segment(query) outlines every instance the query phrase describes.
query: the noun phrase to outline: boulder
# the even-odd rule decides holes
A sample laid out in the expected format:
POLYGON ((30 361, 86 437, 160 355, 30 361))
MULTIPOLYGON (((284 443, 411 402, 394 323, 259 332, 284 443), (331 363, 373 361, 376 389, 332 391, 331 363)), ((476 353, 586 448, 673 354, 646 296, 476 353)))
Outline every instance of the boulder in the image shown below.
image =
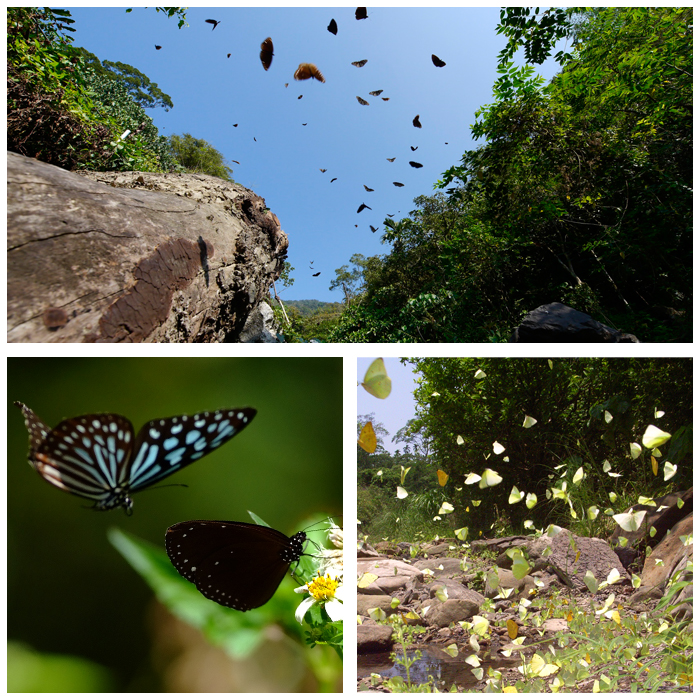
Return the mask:
POLYGON ((280 342, 278 335, 280 330, 274 318, 273 310, 268 303, 263 301, 258 307, 252 310, 238 339, 238 342, 245 343, 276 343, 280 342))
POLYGON ((511 336, 509 342, 530 342, 545 343, 583 342, 594 343, 607 342, 622 343, 636 343, 640 341, 633 335, 618 331, 595 320, 589 315, 557 302, 540 306, 526 315, 511 336))
POLYGON ((412 582, 423 582, 423 576, 422 571, 404 562, 390 559, 362 559, 357 561, 357 572, 360 577, 365 573, 372 573, 379 577, 368 586, 361 589, 364 594, 392 594, 412 582))
POLYGON ((7 183, 8 236, 7 281, 8 342, 236 342, 250 314, 269 294, 270 285, 282 273, 288 242, 276 216, 266 208, 264 200, 243 186, 206 175, 171 173, 76 173, 8 152, 7 183))
POLYGON ((392 596, 384 595, 370 595, 362 593, 357 595, 357 614, 365 617, 369 615, 369 610, 376 608, 380 608, 385 612, 387 616, 395 612, 391 605, 392 600, 392 596))
POLYGON ((493 599, 499 594, 499 589, 512 589, 508 597, 510 600, 520 596, 524 591, 526 592, 535 587, 534 579, 531 576, 527 575, 520 579, 516 578, 510 569, 497 568, 498 578, 498 588, 493 588, 488 581, 488 576, 486 579, 484 589, 484 596, 493 599))
POLYGON ((390 626, 367 623, 357 626, 357 654, 363 654, 376 653, 390 651, 392 648, 392 638, 393 630, 390 626))
POLYGON ((429 608, 424 614, 424 618, 429 625, 433 625, 439 628, 447 627, 452 623, 456 623, 459 621, 465 621, 479 613, 479 605, 475 602, 471 600, 463 600, 449 599, 442 603, 436 599, 432 599, 429 608))

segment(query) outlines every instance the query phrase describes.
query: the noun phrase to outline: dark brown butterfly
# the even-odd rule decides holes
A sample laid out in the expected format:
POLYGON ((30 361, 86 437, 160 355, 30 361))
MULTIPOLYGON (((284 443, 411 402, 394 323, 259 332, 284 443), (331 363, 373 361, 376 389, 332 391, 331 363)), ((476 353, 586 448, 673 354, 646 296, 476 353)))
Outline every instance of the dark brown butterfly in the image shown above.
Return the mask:
POLYGON ((328 170, 326 169, 321 168, 320 170, 323 174, 324 173, 328 170))
POLYGON ((231 54, 232 53, 228 53, 227 56, 227 58, 230 58, 231 54))
POLYGON ((419 120, 419 115, 415 115, 417 116, 413 119, 413 126, 418 128, 422 128, 421 122, 419 120))
POLYGON ((232 158, 232 162, 233 162, 240 165, 240 162, 236 160, 233 160, 232 158))
POLYGON ((369 61, 366 59, 364 60, 363 60, 352 62, 352 65, 358 67, 363 67, 369 61))
POLYGON ((359 213, 365 209, 367 209, 371 210, 371 208, 365 204, 361 204, 357 211, 357 213, 359 213))
POLYGON ((311 276, 316 277, 318 276, 322 273, 320 272, 314 274, 311 276))
POLYGON ((414 168, 421 168, 424 166, 421 164, 413 161, 409 161, 409 165, 410 165, 414 168))
POLYGON ((448 142, 445 142, 445 145, 448 145, 448 142))
POLYGON ((309 123, 302 123, 302 126, 305 126, 309 123))
POLYGON ((155 45, 155 49, 157 50, 161 50, 163 46, 155 45))
POLYGON ((327 30, 331 33, 335 35, 337 35, 338 28, 337 25, 336 21, 333 19, 331 19, 330 23, 327 28, 327 30))
POLYGON ((367 192, 372 192, 375 190, 370 188, 365 185, 363 185, 363 186, 367 192))
POLYGON ((367 19, 368 15, 367 14, 367 8, 365 7, 357 7, 355 13, 356 20, 358 20, 367 19))
POLYGON ((234 124, 233 123, 233 127, 237 127, 238 125, 238 123, 234 124))
POLYGON ((285 83, 285 88, 287 88, 289 84, 290 83, 285 83))
POLYGON ((299 95, 297 99, 302 99, 303 95, 304 94, 300 95, 299 95))
POLYGON ((437 67, 443 67, 447 64, 439 58, 434 54, 431 56, 433 64, 437 67))
POLYGON ((254 141, 257 142, 257 140, 254 136, 254 141))
POLYGON ((370 228, 373 233, 377 231, 379 229, 377 228, 376 228, 371 225, 370 224, 370 228))
MULTIPOLYGON (((397 182, 393 182, 394 185, 398 187, 403 187, 404 185, 403 183, 397 182)), ((389 215, 392 216, 394 215, 389 215)))
POLYGON ((272 62, 273 54, 273 43, 270 37, 268 37, 262 42, 261 46, 260 59, 262 63, 263 67, 266 71, 270 68, 272 62))
POLYGON ((392 158, 387 158, 387 161, 392 162, 394 162, 396 158, 396 157, 392 158))
POLYGON ((412 146, 410 147, 412 151, 418 150, 416 149, 419 147, 414 147, 412 146))
POLYGON ((391 99, 387 97, 385 97, 380 98, 384 101, 388 101, 391 99))
POLYGON ((333 178, 330 182, 331 183, 337 180, 337 177, 333 178))
POLYGON ((361 105, 368 106, 369 104, 369 102, 358 96, 356 96, 356 98, 361 105))
POLYGON ((389 214, 391 215, 387 215, 388 217, 392 217, 395 215, 389 214))
POLYGON ((355 228, 358 228, 358 226, 356 223, 355 228))
POLYGON ((294 74, 294 79, 299 81, 314 78, 323 83, 326 82, 324 77, 315 65, 311 63, 301 63, 294 74))
POLYGON ((375 90, 377 91, 372 91, 368 93, 373 96, 378 96, 384 91, 382 90, 375 90))
POLYGON ((213 25, 212 30, 212 31, 217 27, 220 22, 212 19, 206 19, 205 22, 213 25))

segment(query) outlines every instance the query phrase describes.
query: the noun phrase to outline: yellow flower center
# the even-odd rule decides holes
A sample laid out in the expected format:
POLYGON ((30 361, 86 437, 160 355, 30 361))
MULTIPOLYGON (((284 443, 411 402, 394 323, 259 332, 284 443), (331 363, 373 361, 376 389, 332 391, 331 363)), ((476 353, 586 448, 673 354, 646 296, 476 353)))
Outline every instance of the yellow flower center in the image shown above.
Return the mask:
POLYGON ((309 592, 315 599, 320 601, 333 599, 338 585, 338 581, 334 579, 329 575, 323 576, 318 576, 314 578, 308 585, 309 592))

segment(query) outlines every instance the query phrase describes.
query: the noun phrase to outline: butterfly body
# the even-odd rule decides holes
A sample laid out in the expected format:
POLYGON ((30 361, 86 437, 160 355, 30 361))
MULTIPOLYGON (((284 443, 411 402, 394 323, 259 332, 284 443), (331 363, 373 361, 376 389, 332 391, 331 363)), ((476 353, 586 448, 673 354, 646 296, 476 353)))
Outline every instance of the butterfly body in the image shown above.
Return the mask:
POLYGON ((255 416, 257 410, 250 408, 217 411, 153 420, 144 425, 135 438, 132 423, 123 416, 116 414, 90 414, 64 420, 53 429, 44 423, 24 404, 16 402, 23 414, 30 438, 29 462, 42 478, 55 487, 93 501, 95 510, 110 510, 121 506, 130 515, 133 505, 131 494, 149 487, 214 450, 242 430, 255 416))
POLYGON ((178 523, 167 529, 166 536, 166 551, 173 565, 184 578, 193 583, 204 596, 224 606, 244 611, 262 606, 273 596, 291 564, 297 562, 304 555, 303 546, 308 537, 301 531, 291 537, 271 528, 255 524, 231 521, 206 521, 198 520, 178 523))

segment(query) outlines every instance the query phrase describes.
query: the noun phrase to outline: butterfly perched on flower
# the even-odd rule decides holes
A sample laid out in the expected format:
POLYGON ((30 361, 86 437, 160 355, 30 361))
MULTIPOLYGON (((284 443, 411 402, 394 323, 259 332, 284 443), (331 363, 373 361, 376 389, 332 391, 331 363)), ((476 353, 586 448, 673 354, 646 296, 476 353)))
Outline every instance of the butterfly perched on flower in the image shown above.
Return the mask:
POLYGON ((149 487, 218 448, 246 427, 258 412, 253 408, 230 409, 153 420, 145 424, 136 436, 129 419, 117 414, 90 414, 64 420, 52 429, 42 421, 25 404, 14 402, 23 413, 30 440, 29 463, 44 480, 55 487, 93 501, 95 510, 106 510, 121 507, 130 515, 132 508, 131 494, 149 487))

